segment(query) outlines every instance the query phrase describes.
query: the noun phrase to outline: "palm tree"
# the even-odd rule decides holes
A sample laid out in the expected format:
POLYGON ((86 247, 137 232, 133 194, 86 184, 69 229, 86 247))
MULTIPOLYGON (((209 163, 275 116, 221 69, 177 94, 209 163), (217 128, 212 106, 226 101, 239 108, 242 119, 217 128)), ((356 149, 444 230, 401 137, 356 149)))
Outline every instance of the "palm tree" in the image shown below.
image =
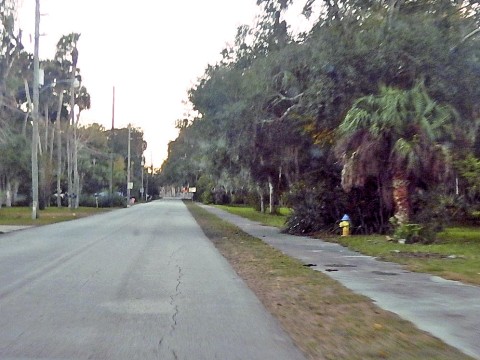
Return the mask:
POLYGON ((448 149, 444 144, 452 133, 456 113, 451 107, 438 104, 428 96, 423 82, 419 82, 410 90, 404 90, 388 87, 381 87, 379 95, 366 96, 358 99, 347 113, 337 132, 340 138, 335 150, 343 165, 342 176, 342 187, 348 192, 354 187, 363 187, 369 178, 376 178, 383 202, 387 208, 395 207, 395 217, 399 224, 408 223, 411 213, 411 195, 417 183, 439 182, 448 171, 448 149))

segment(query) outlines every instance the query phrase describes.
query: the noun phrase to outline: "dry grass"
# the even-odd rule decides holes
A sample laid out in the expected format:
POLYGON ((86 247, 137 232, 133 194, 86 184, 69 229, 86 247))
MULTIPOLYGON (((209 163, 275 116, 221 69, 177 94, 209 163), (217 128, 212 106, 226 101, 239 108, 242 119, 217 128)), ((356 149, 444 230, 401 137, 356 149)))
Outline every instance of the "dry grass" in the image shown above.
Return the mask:
POLYGON ((300 262, 285 255, 255 238, 248 235, 235 226, 225 222, 193 204, 186 204, 206 234, 272 314, 277 318, 283 327, 309 359, 347 359, 351 360, 384 359, 467 359, 470 358, 428 334, 417 329, 410 323, 389 312, 383 310, 375 306, 370 299, 355 294, 327 276, 304 266, 300 262))

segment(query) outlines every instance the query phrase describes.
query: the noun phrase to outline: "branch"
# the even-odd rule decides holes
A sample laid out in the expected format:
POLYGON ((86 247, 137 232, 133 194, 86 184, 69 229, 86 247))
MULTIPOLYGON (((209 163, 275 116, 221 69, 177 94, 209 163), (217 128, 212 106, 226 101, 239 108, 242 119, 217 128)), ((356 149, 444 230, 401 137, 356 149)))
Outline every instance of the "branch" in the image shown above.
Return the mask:
POLYGON ((475 35, 476 33, 480 32, 480 28, 478 28, 468 34, 462 39, 460 43, 463 43, 471 37, 475 35))
POLYGON ((32 103, 31 101, 29 88, 28 83, 26 79, 24 79, 24 84, 27 101, 27 110, 25 114, 24 125, 23 123, 22 135, 26 137, 26 131, 27 123, 30 111, 31 111, 32 103))
POLYGON ((295 102, 296 101, 301 98, 304 94, 305 93, 301 93, 293 97, 288 97, 280 93, 276 94, 278 97, 273 100, 271 105, 274 106, 275 106, 279 104, 283 101, 295 102))
POLYGON ((283 121, 292 111, 293 110, 298 107, 298 104, 295 104, 293 105, 287 109, 284 113, 279 119, 281 121, 283 121))
MULTIPOLYGON (((291 112, 293 110, 298 107, 298 103, 296 103, 294 104, 288 108, 287 109, 279 119, 281 121, 283 121, 291 112)), ((304 94, 303 92, 291 98, 288 98, 280 94, 282 97, 282 98, 286 100, 295 101, 301 98, 304 94)))
POLYGON ((284 100, 295 101, 300 98, 305 94, 303 92, 293 97, 287 97, 280 93, 278 93, 278 95, 280 98, 280 100, 284 100))
POLYGON ((477 34, 479 31, 480 33, 480 28, 477 28, 465 36, 463 38, 459 43, 450 49, 450 53, 451 52, 455 51, 458 47, 464 43, 470 38, 477 34))

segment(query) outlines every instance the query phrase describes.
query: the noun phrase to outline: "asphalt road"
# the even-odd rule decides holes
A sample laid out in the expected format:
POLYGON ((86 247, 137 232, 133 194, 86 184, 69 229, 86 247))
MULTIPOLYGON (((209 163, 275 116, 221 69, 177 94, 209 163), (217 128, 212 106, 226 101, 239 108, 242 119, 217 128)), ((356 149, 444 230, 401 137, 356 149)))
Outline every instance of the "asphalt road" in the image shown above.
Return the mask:
POLYGON ((182 202, 176 201, 159 201, 88 218, 0 235, 0 359, 210 359, 277 359, 303 359, 302 355, 272 317, 203 234, 182 202))

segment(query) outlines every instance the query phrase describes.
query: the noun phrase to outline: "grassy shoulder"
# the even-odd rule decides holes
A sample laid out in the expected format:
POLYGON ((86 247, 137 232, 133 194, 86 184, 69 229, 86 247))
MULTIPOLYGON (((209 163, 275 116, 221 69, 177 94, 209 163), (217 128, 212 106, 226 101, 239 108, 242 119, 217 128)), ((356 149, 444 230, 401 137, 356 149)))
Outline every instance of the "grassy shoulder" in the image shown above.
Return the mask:
MULTIPOLYGON (((422 272, 434 274, 447 279, 460 281, 471 284, 480 285, 480 227, 450 227, 438 235, 439 240, 435 243, 430 245, 416 244, 401 244, 390 241, 384 236, 378 235, 357 235, 346 237, 318 234, 317 237, 327 241, 339 243, 351 249, 380 259, 405 265, 411 271, 422 272)), ((259 213, 252 208, 244 207, 218 206, 223 209, 230 212, 270 226, 283 227, 285 223, 287 215, 271 215, 259 213)))
POLYGON ((263 224, 265 225, 277 227, 282 228, 285 224, 285 222, 290 212, 290 210, 286 208, 282 208, 278 209, 278 214, 272 215, 264 213, 257 211, 251 207, 243 206, 234 206, 220 205, 216 205, 216 207, 229 212, 233 214, 238 215, 263 224))
POLYGON ((320 235, 318 237, 330 241, 336 242, 367 255, 375 256, 386 261, 390 261, 405 265, 408 270, 429 273, 437 275, 447 279, 456 280, 475 285, 480 285, 480 228, 459 227, 457 228, 448 228, 438 235, 439 239, 436 243, 428 245, 418 244, 401 244, 390 241, 384 236, 358 235, 346 237, 324 237, 320 235))
POLYGON ((2 207, 0 210, 0 225, 43 225, 65 221, 71 220, 96 214, 112 210, 109 208, 101 208, 81 207, 77 209, 71 209, 64 207, 60 208, 52 207, 47 208, 38 212, 39 218, 35 220, 31 220, 31 208, 27 207, 14 207, 8 208, 2 207))
POLYGON ((279 251, 202 209, 193 203, 187 203, 189 209, 205 233, 271 313, 276 317, 298 346, 310 359, 470 359, 468 357, 426 333, 420 331, 410 323, 375 306, 370 299, 355 294, 327 276, 304 266, 301 262, 284 255, 279 251))

